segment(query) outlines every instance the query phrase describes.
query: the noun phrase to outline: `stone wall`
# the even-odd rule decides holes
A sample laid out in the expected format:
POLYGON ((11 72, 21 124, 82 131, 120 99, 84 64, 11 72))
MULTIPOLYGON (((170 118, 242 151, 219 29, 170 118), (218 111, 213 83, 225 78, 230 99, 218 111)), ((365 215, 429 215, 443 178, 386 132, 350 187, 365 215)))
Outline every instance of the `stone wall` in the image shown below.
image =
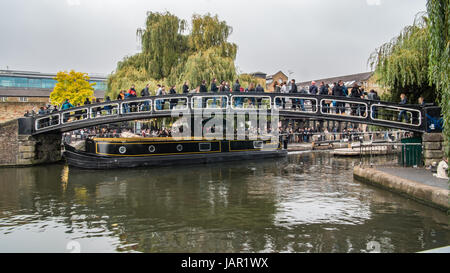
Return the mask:
POLYGON ((44 163, 53 163, 61 160, 61 134, 44 134, 36 136, 26 135, 19 135, 19 124, 17 119, 3 123, 0 123, 0 166, 26 166, 44 163))
POLYGON ((16 164, 17 160, 17 154, 19 150, 18 133, 18 120, 13 120, 5 123, 0 123, 0 166, 8 165, 12 165, 16 164))
POLYGON ((366 168, 355 166, 353 172, 354 178, 362 182, 364 182, 381 187, 390 191, 400 193, 400 194, 420 202, 446 211, 450 209, 449 196, 450 192, 449 190, 431 186, 420 183, 397 176, 371 168, 366 168))
POLYGON ((441 133, 424 133, 422 137, 423 149, 424 161, 424 165, 427 166, 433 165, 433 163, 436 163, 436 165, 441 161, 444 155, 445 150, 446 146, 444 143, 443 134, 441 133))
POLYGON ((30 98, 28 102, 15 102, 17 101, 0 102, 0 123, 15 119, 21 117, 23 117, 27 109, 31 112, 34 107, 35 112, 37 113, 40 107, 44 106, 48 103, 48 99, 44 100, 37 98, 30 98))

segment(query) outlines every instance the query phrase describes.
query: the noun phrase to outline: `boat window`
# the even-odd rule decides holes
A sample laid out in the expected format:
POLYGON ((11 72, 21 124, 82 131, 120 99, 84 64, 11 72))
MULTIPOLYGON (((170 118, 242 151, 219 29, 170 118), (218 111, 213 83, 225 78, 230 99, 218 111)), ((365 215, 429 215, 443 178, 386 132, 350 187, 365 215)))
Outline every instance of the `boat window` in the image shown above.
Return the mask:
POLYGON ((154 153, 156 149, 154 145, 150 145, 148 148, 149 152, 153 153, 153 151, 154 153))
POLYGON ((199 143, 199 149, 201 152, 210 151, 211 149, 211 143, 199 143))
POLYGON ((179 144, 176 146, 177 151, 181 152, 183 149, 183 145, 179 144))
POLYGON ((263 141, 255 141, 254 140, 253 145, 255 149, 259 149, 263 147, 263 141))
POLYGON ((121 146, 119 149, 119 151, 122 155, 123 154, 126 152, 126 147, 125 146, 121 146))

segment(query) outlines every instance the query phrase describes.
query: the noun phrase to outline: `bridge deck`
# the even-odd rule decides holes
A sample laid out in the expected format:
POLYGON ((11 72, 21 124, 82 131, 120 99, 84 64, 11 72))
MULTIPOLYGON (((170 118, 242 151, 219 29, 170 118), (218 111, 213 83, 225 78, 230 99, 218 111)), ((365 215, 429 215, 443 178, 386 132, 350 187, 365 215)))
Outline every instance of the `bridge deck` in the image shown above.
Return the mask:
POLYGON ((439 131, 441 124, 439 119, 440 110, 435 107, 422 107, 418 105, 398 105, 394 103, 353 98, 303 94, 257 93, 245 93, 236 92, 228 93, 176 94, 178 95, 143 97, 120 101, 113 101, 72 108, 33 118, 30 122, 32 128, 26 129, 33 134, 39 134, 53 132, 64 132, 99 125, 124 121, 146 119, 162 117, 176 117, 188 115, 198 116, 207 113, 219 113, 225 115, 244 113, 263 113, 268 112, 272 115, 290 119, 308 118, 369 124, 417 132, 425 132, 431 126, 439 131))

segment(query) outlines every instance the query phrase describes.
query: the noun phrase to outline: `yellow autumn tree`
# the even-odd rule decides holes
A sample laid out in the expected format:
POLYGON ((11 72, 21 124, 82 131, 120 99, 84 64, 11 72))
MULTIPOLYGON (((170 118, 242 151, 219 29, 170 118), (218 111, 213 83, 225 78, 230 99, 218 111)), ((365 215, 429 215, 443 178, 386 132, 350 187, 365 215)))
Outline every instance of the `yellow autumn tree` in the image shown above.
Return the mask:
POLYGON ((62 71, 58 72, 55 78, 54 78, 57 82, 53 90, 50 95, 50 101, 52 104, 61 105, 67 99, 69 99, 72 105, 83 104, 86 98, 89 98, 91 101, 95 99, 94 94, 94 87, 95 83, 90 83, 88 74, 71 70, 70 72, 62 71))

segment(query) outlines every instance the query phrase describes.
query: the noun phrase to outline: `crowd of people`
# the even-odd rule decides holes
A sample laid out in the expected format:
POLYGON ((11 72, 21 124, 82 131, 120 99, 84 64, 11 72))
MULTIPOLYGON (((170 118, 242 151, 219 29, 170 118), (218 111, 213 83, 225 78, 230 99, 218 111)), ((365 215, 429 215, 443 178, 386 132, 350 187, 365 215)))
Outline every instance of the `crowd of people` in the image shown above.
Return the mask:
MULTIPOLYGON (((308 89, 302 88, 300 89, 293 78, 289 83, 285 82, 274 82, 273 85, 275 93, 295 94, 328 95, 337 99, 324 100, 322 106, 327 113, 346 114, 346 112, 351 115, 364 116, 366 110, 363 105, 355 103, 346 104, 338 99, 340 97, 359 98, 378 101, 381 99, 375 90, 371 90, 367 93, 364 88, 355 83, 349 90, 342 80, 332 84, 331 86, 322 82, 317 86, 315 81, 312 81, 308 89)), ((182 93, 210 93, 233 92, 250 92, 261 93, 265 92, 264 88, 259 84, 255 86, 252 82, 245 88, 242 87, 238 78, 231 87, 229 82, 225 81, 218 83, 217 79, 213 79, 208 89, 205 79, 194 89, 191 88, 188 81, 185 81, 182 87, 182 93)), ((48 104, 37 109, 27 110, 24 116, 37 116, 44 115, 59 111, 81 106, 81 104, 73 105, 68 98, 60 106, 48 104)), ((237 97, 235 100, 235 106, 242 106, 245 101, 247 108, 253 108, 262 104, 262 98, 241 98, 237 97)), ((123 100, 132 99, 138 97, 138 92, 133 84, 129 90, 121 90, 116 97, 117 100, 123 100)), ((155 100, 156 109, 161 111, 168 100, 170 109, 172 109, 180 103, 187 103, 182 99, 155 100)), ((132 102, 128 104, 124 104, 124 112, 133 112, 138 111, 138 106, 142 110, 150 110, 149 102, 144 102, 139 104, 132 102)), ((291 99, 292 109, 306 111, 307 107, 313 108, 318 106, 312 105, 307 105, 308 102, 303 99, 296 99, 291 99)), ((171 86, 167 92, 164 85, 158 84, 154 94, 158 96, 177 94, 176 86, 171 86)), ((149 83, 140 91, 140 97, 147 97, 151 95, 149 83)), ((409 122, 409 118, 406 111, 402 110, 398 114, 397 120, 409 122)), ((284 108, 286 107, 287 99, 283 98, 278 98, 275 102, 278 106, 284 108)), ((223 104, 227 101, 218 98, 212 98, 213 105, 223 104)), ((409 104, 405 94, 401 94, 400 99, 400 105, 409 104)), ((100 103, 99 99, 91 102, 87 97, 82 105, 89 105, 95 103, 100 103)), ((207 98, 202 98, 198 105, 206 108, 207 98)), ((420 97, 418 103, 423 106, 425 105, 424 97, 420 97)), ((378 110, 375 108, 372 114, 374 117, 378 117, 378 110)), ((105 100, 106 102, 111 101, 109 95, 105 100)), ((106 105, 103 110, 110 111, 106 105)))
POLYGON ((96 127, 78 129, 64 134, 64 142, 70 143, 74 140, 85 140, 90 137, 110 138, 129 137, 171 137, 172 133, 171 129, 163 128, 145 128, 141 129, 139 133, 134 131, 130 128, 123 127, 117 128, 108 128, 108 126, 100 126, 96 127))
POLYGON ((317 141, 322 141, 326 140, 326 136, 331 135, 332 140, 340 139, 347 139, 351 142, 352 141, 359 141, 359 136, 365 133, 359 128, 344 128, 343 130, 339 130, 335 127, 329 131, 328 128, 324 128, 324 130, 319 130, 318 128, 306 127, 300 127, 296 128, 288 127, 284 128, 280 127, 279 130, 279 134, 287 137, 289 143, 309 143, 313 141, 313 136, 316 135, 317 137, 317 141))

